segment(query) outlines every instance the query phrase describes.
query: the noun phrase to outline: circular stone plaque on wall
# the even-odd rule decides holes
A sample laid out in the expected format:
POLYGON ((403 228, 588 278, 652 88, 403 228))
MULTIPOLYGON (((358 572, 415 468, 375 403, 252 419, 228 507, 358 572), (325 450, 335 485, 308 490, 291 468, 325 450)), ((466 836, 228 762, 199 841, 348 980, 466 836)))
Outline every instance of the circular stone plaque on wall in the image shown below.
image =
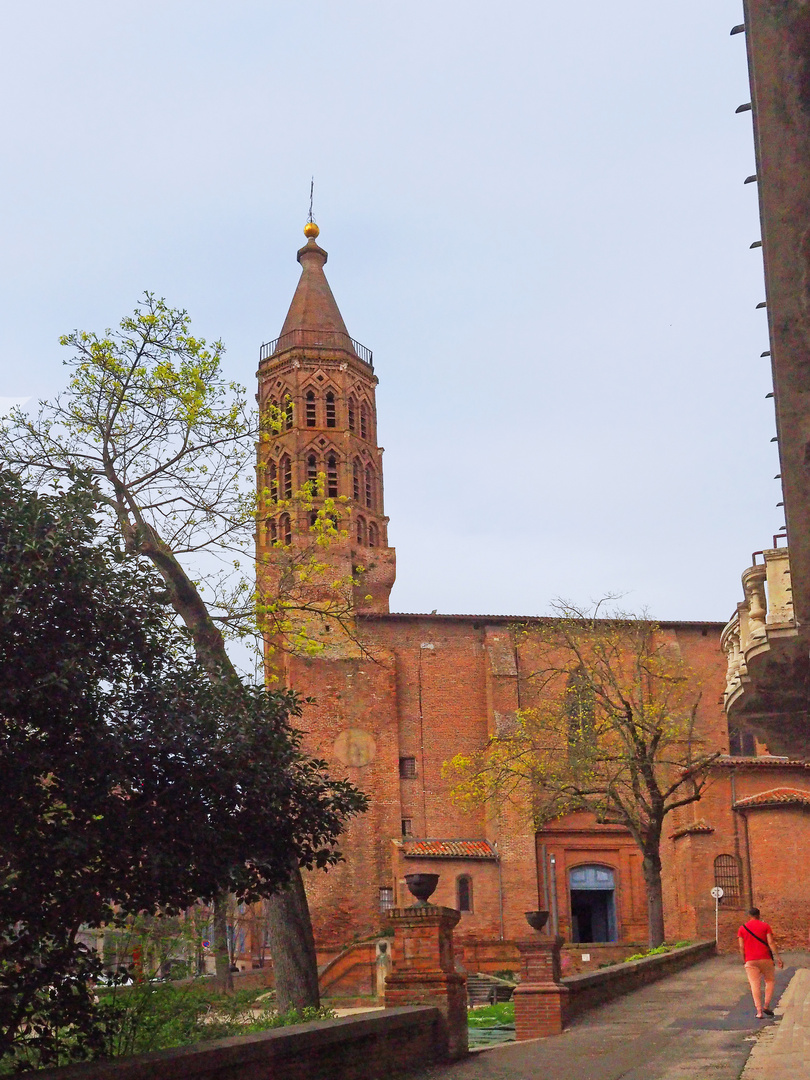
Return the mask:
POLYGON ((363 767, 371 763, 376 755, 376 744, 372 735, 366 731, 356 728, 347 728, 336 738, 334 745, 334 755, 344 766, 363 767))

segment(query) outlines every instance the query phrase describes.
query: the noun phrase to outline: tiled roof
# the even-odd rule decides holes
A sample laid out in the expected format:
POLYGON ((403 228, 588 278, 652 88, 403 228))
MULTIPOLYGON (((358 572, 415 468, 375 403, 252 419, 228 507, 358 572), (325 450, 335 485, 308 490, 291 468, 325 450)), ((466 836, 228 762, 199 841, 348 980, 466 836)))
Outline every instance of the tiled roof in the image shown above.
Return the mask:
POLYGON ((771 768, 779 767, 804 768, 810 768, 810 762, 805 760, 771 755, 763 755, 752 757, 721 755, 715 760, 714 765, 729 767, 740 767, 771 768))
POLYGON ((497 860, 497 854, 487 840, 436 840, 424 839, 426 840, 403 841, 403 855, 407 858, 464 859, 474 859, 497 860))
POLYGON ((737 800, 734 805, 735 809, 796 805, 810 807, 810 791, 801 789, 786 787, 779 787, 737 800))
POLYGON ((714 829, 705 819, 701 818, 696 821, 675 830, 671 835, 671 839, 676 839, 688 834, 704 834, 714 832, 714 829))

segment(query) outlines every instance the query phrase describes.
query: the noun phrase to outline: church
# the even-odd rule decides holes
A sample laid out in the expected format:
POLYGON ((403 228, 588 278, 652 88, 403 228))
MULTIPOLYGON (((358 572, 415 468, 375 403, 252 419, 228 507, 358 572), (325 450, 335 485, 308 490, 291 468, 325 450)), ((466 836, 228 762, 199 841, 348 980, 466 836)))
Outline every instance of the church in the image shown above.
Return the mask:
MULTIPOLYGON (((350 336, 324 273, 328 254, 318 243, 319 227, 309 221, 298 257, 302 272, 280 335, 261 347, 258 375, 259 410, 273 409, 281 420, 259 447, 259 473, 265 477, 257 532, 258 564, 272 575, 283 550, 310 545, 314 511, 284 500, 321 476, 321 498, 348 501, 350 534, 330 547, 328 556, 348 578, 362 566, 362 581, 352 597, 355 640, 340 639, 314 655, 284 654, 284 682, 313 700, 302 718, 309 751, 327 761, 333 775, 346 777, 371 796, 369 811, 351 823, 342 845, 346 860, 330 871, 309 873, 306 882, 319 956, 324 965, 382 934, 387 909, 410 903, 404 875, 417 871, 440 874, 434 901, 462 912, 457 932, 468 972, 514 969, 515 941, 527 936, 526 911, 550 910, 550 926, 566 938, 569 970, 584 970, 601 958, 629 954, 647 943, 647 912, 640 850, 624 827, 598 824, 588 813, 570 814, 538 830, 520 809, 463 811, 453 801, 443 764, 458 753, 473 753, 506 727, 536 693, 525 669, 537 620, 500 615, 402 614, 388 610, 396 569, 396 552, 389 544, 375 399, 377 380, 371 351, 350 336)), ((662 621, 661 630, 701 679, 698 736, 720 754, 703 798, 668 815, 662 847, 666 933, 670 941, 707 939, 715 934, 715 885, 725 891, 718 914, 720 946, 731 948, 745 910, 752 902, 764 909, 782 945, 805 945, 810 924, 810 895, 795 867, 804 863, 810 839, 810 764, 774 754, 750 731, 729 729, 723 702, 728 676, 722 622, 662 621)))

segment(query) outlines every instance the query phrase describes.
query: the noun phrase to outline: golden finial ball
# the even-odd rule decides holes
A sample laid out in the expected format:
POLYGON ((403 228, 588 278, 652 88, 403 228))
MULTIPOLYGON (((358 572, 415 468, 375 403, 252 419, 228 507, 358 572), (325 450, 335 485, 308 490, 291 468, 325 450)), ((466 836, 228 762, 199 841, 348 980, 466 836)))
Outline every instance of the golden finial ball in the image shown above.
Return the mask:
POLYGON ((312 220, 304 225, 304 235, 309 239, 314 239, 318 237, 320 231, 318 226, 312 220))

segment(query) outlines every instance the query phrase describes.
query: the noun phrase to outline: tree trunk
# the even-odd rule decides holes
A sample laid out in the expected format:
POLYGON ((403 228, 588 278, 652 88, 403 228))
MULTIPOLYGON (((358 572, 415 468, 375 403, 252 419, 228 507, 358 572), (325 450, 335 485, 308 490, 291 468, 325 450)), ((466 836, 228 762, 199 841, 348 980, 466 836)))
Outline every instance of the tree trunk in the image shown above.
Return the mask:
POLYGON ((307 1007, 318 1008, 320 1003, 317 967, 314 938, 301 872, 296 865, 288 886, 267 900, 268 935, 275 980, 277 1010, 282 1013, 294 1008, 300 1011, 307 1007))
POLYGON ((224 892, 218 892, 214 899, 213 937, 215 961, 215 983, 219 993, 232 993, 234 988, 227 934, 227 920, 228 894, 224 892))
MULTIPOLYGON (((282 1011, 290 1008, 319 1007, 317 962, 311 922, 301 874, 296 865, 288 888, 269 900, 267 913, 268 931, 276 979, 278 1002, 287 1002, 282 1011)), ((211 619, 206 605, 194 584, 169 548, 150 526, 146 535, 139 535, 138 549, 153 562, 166 583, 170 603, 190 631, 198 660, 212 680, 238 677, 227 653, 222 635, 211 619)), ((215 928, 215 942, 218 986, 220 975, 219 944, 215 928)), ((232 979, 228 971, 229 984, 232 989, 232 979)), ((228 941, 223 937, 226 954, 228 941)))
POLYGON ((649 946, 653 948, 663 944, 665 938, 660 854, 657 842, 654 846, 649 846, 644 849, 642 867, 646 890, 649 932, 649 946))

